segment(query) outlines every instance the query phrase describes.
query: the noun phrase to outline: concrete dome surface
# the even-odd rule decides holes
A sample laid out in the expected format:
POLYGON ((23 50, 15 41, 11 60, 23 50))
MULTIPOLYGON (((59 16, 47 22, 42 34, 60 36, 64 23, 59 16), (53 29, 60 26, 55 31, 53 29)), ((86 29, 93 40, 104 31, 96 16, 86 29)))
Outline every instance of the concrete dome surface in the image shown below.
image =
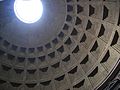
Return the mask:
POLYGON ((16 16, 13 8, 15 0, 0 0, 0 90, 119 90, 120 88, 120 72, 119 74, 120 68, 120 0, 41 0, 44 10, 41 19, 36 22, 32 24, 27 24, 20 21, 16 16))

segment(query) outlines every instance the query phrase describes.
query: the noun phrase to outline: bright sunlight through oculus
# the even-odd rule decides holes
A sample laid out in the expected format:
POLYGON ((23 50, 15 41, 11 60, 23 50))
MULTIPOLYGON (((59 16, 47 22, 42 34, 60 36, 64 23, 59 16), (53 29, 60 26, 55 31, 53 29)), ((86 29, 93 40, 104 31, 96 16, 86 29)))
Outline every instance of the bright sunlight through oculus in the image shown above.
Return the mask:
POLYGON ((19 20, 25 23, 34 23, 38 21, 41 17, 43 12, 43 6, 41 0, 15 0, 14 5, 14 11, 16 15, 19 20))

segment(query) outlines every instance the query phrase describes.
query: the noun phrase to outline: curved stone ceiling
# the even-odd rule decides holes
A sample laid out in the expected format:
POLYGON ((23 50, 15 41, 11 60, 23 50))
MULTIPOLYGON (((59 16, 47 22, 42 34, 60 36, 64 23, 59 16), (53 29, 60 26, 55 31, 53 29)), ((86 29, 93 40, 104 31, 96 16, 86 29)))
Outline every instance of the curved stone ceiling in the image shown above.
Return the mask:
POLYGON ((0 89, 5 90, 90 90, 97 89, 104 81, 109 76, 111 71, 117 66, 120 58, 120 26, 119 0, 42 0, 44 7, 44 12, 43 16, 40 21, 34 24, 30 25, 25 24, 19 21, 15 16, 11 7, 14 0, 9 1, 9 0, 0 1, 0 16, 0 75, 0 89))
MULTIPOLYGON (((65 20, 66 12, 66 5, 64 0, 57 1, 53 0, 55 1, 48 0, 47 2, 43 0, 42 2, 44 7, 44 11, 42 17, 37 23, 33 24, 25 24, 23 23, 15 17, 14 17, 12 21, 6 25, 0 33, 2 34, 2 38, 3 36, 7 41, 11 42, 16 45, 20 46, 29 47, 36 47, 47 43, 53 39, 58 34, 62 28, 63 24, 65 20), (11 36, 11 38, 8 37, 11 36), (57 8, 54 8, 55 7, 57 8)), ((14 8, 10 9, 13 10, 13 9, 14 8)))

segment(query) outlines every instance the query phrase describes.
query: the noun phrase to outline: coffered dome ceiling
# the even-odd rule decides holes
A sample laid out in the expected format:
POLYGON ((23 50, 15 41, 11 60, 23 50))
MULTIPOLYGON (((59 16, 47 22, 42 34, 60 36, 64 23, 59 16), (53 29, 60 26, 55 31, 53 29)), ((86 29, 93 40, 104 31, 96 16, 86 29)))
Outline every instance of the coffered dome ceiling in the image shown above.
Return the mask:
POLYGON ((118 65, 119 67, 120 57, 120 15, 119 11, 120 7, 120 3, 119 0, 42 0, 44 11, 41 19, 37 22, 33 24, 26 24, 17 19, 14 13, 13 6, 14 0, 2 0, 0 3, 0 63, 0 90, 88 90, 99 89, 102 85, 109 77, 118 65))

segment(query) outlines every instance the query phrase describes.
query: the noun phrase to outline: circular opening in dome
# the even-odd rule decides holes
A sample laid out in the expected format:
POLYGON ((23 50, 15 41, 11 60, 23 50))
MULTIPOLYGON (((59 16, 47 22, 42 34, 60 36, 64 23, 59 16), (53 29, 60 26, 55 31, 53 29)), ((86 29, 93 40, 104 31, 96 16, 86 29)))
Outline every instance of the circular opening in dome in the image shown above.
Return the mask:
POLYGON ((14 5, 14 10, 15 14, 19 20, 25 23, 26 23, 30 24, 28 23, 34 23, 38 21, 42 16, 43 10, 43 6, 41 0, 15 0, 14 5))

